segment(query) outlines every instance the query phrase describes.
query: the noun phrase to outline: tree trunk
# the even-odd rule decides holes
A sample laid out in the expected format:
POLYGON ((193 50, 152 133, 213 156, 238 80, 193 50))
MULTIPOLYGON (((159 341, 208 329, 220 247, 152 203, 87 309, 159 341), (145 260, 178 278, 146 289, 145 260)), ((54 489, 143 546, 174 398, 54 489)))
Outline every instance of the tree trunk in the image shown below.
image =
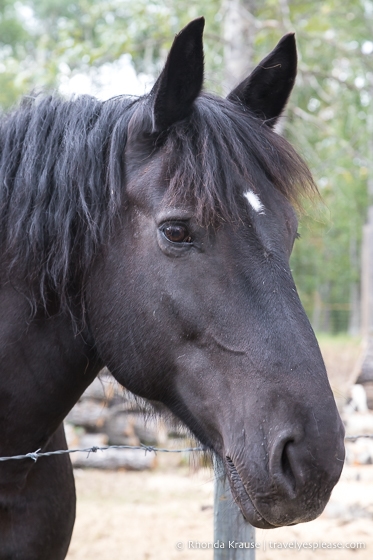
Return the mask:
POLYGON ((256 32, 255 21, 255 15, 257 8, 257 0, 223 0, 222 5, 224 37, 224 67, 223 90, 226 95, 243 79, 247 76, 254 67, 253 56, 254 41, 256 32))

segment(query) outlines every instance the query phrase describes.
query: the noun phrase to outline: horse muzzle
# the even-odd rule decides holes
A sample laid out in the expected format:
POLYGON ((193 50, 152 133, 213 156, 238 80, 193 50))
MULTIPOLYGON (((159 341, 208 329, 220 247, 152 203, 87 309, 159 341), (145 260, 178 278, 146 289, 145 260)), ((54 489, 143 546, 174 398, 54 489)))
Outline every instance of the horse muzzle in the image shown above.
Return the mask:
POLYGON ((247 455, 245 460, 242 450, 236 453, 228 450, 225 457, 225 468, 233 496, 245 519, 257 528, 267 529, 296 524, 313 520, 321 514, 329 499, 332 490, 340 477, 344 462, 344 427, 338 416, 333 437, 323 438, 321 434, 315 441, 308 434, 288 429, 279 433, 273 438, 267 438, 270 442, 265 450, 265 445, 253 446, 251 455, 247 455))

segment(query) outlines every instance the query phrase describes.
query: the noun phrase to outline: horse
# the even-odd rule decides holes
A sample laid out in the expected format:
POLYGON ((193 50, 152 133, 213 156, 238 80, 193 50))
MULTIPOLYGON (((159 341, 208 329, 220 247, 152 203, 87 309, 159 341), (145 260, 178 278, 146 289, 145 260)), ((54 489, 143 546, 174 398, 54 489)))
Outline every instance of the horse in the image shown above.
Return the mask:
MULTIPOLYGON (((273 127, 283 112, 295 80, 297 57, 294 34, 285 35, 271 53, 225 98, 203 92, 203 17, 192 21, 176 36, 163 69, 151 92, 141 97, 119 96, 102 102, 89 95, 65 99, 54 92, 25 97, 20 105, 1 117, 0 126, 0 456, 66 449, 62 421, 104 365, 118 382, 134 394, 168 410, 221 462, 242 515, 254 526, 266 529, 313 520, 322 512, 341 473, 344 459, 344 430, 334 400, 316 338, 300 302, 288 262, 297 233, 297 212, 302 198, 316 190, 309 168, 295 150, 273 127)), ((0 462, 0 560, 60 560, 66 557, 75 518, 75 491, 71 462, 66 454, 43 459, 0 462)))

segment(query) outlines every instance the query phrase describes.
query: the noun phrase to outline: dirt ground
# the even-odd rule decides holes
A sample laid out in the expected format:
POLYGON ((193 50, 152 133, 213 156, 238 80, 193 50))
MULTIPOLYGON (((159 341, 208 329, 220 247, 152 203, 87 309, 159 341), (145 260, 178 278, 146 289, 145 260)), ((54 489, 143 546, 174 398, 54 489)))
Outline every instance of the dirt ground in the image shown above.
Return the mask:
MULTIPOLYGON (((187 467, 181 467, 176 470, 157 469, 151 472, 106 472, 95 470, 76 470, 78 498, 77 520, 67 560, 123 560, 210 560, 214 557, 211 549, 188 549, 188 541, 203 543, 213 542, 213 473, 207 468, 194 473, 187 467), (181 543, 183 550, 177 549, 177 543, 181 543)), ((346 560, 352 557, 358 560, 371 560, 373 556, 373 466, 360 467, 346 467, 325 511, 319 519, 309 523, 281 529, 256 531, 257 560, 282 560, 294 558, 301 560, 346 560), (342 548, 308 549, 316 544, 322 546, 361 546, 365 548, 342 548), (308 547, 301 550, 283 550, 288 545, 308 547)))
MULTIPOLYGON (((77 520, 67 560, 128 560, 210 560, 214 557, 211 549, 190 549, 187 542, 213 543, 213 471, 208 469, 196 470, 184 464, 180 467, 180 457, 175 455, 159 455, 157 467, 153 471, 141 472, 107 472, 95 470, 76 470, 76 481, 78 497, 77 520)), ((371 560, 373 556, 373 466, 345 466, 342 476, 325 511, 320 518, 310 523, 268 531, 256 530, 257 560, 288 560, 292 558, 302 560, 346 560, 354 557, 360 560, 371 560)), ((337 398, 342 401, 346 392, 348 378, 359 354, 359 345, 357 341, 320 341, 332 386, 337 398)))

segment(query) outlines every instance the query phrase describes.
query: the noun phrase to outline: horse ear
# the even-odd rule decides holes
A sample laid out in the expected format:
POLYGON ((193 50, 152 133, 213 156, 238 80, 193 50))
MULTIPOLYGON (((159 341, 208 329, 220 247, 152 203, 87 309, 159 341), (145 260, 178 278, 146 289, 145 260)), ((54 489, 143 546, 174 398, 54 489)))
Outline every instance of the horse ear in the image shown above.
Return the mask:
POLYGON ((264 120, 267 125, 273 127, 285 107, 294 84, 297 70, 297 55, 295 37, 293 33, 284 36, 270 54, 266 57, 260 63, 246 79, 242 82, 228 95, 228 99, 239 102, 247 106, 255 115, 264 120))
POLYGON ((153 131, 163 131, 174 123, 183 119, 188 115, 195 100, 201 91, 203 83, 204 55, 202 38, 205 20, 201 17, 192 21, 176 35, 164 68, 150 94, 153 99, 153 131))

